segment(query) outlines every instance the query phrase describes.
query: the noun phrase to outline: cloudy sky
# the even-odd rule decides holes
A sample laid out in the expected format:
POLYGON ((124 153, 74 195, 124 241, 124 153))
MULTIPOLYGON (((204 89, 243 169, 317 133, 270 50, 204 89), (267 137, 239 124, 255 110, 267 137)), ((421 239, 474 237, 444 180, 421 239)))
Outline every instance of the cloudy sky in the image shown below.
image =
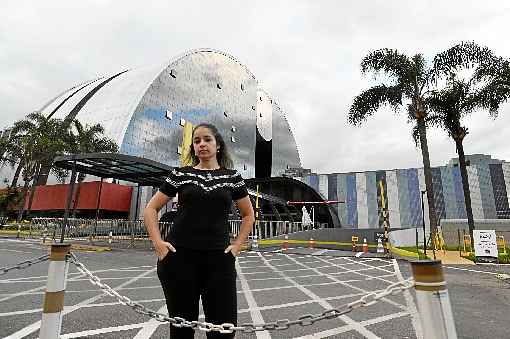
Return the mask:
MULTIPOLYGON (((463 40, 473 40, 492 49, 501 56, 510 57, 508 34, 510 30, 510 1, 375 1, 297 1, 222 1, 119 1, 98 0, 78 1, 44 1, 2 0, 0 6, 0 128, 6 127, 42 105, 61 91, 83 81, 119 70, 163 62, 187 50, 205 47, 223 50, 233 55, 253 72, 262 86, 278 101, 287 114, 295 135, 304 167, 322 173, 417 167, 421 167, 421 153, 412 142, 410 126, 404 116, 383 108, 359 128, 347 125, 347 113, 353 97, 373 83, 372 77, 363 77, 360 72, 360 60, 370 51, 381 48, 394 48, 409 55, 422 53, 430 60, 435 54, 463 40)), ((506 104, 495 121, 484 112, 477 112, 464 122, 471 131, 465 141, 465 153, 484 153, 510 162, 510 105, 506 104)), ((429 144, 432 165, 442 165, 455 155, 454 145, 441 130, 428 130, 429 144)))

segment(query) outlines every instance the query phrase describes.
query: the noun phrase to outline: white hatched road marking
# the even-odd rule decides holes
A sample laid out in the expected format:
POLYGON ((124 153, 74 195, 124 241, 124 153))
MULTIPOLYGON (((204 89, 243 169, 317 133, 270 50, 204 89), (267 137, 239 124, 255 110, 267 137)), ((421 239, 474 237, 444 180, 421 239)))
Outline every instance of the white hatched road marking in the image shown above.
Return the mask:
MULTIPOLYGON (((239 265, 239 260, 236 260, 236 268, 239 280, 240 280, 242 288, 244 295, 249 307, 250 313, 252 320, 252 322, 257 323, 263 323, 264 320, 260 311, 256 309, 258 306, 253 295, 250 290, 247 281, 244 277, 241 267, 239 265)), ((257 339, 270 339, 271 337, 268 331, 257 331, 256 334, 257 339)))
MULTIPOLYGON (((285 274, 279 271, 275 268, 273 268, 274 271, 282 275, 283 278, 295 285, 295 287, 308 296, 313 300, 318 303, 325 309, 333 309, 332 305, 322 299, 311 291, 303 287, 295 282, 292 278, 285 276, 285 274)), ((352 326, 357 332, 370 339, 380 338, 359 323, 355 321, 346 315, 343 315, 338 318, 352 326)), ((289 259, 293 261, 298 265, 305 266, 293 258, 289 256, 289 259)), ((271 267, 271 264, 265 260, 265 259, 261 254, 261 257, 265 264, 271 267)))
MULTIPOLYGON (((262 310, 278 309, 317 302, 326 308, 332 308, 327 301, 360 296, 370 292, 379 292, 383 290, 374 290, 368 291, 349 284, 374 279, 391 283, 395 282, 383 278, 397 275, 398 280, 403 280, 399 268, 395 268, 395 264, 376 266, 369 265, 368 262, 379 261, 388 262, 384 260, 378 259, 351 260, 347 258, 332 258, 328 260, 314 256, 313 261, 305 262, 300 262, 284 254, 271 255, 274 259, 268 259, 257 252, 257 257, 252 255, 244 257, 248 259, 240 264, 239 260, 235 261, 242 290, 237 292, 244 294, 248 304, 248 308, 238 310, 240 314, 249 313, 254 323, 263 323, 262 310), (309 300, 269 306, 258 306, 252 293, 258 291, 285 289, 294 287, 308 291, 307 295, 313 299, 309 300), (321 298, 305 287, 332 285, 338 283, 352 288, 361 292, 340 296, 321 298), (291 281, 292 286, 282 286, 254 289, 250 290, 248 282, 274 279, 282 280, 282 278, 287 281, 291 281), (324 276, 330 278, 333 282, 309 284, 299 284, 292 279, 306 277, 319 277, 324 276), (254 258, 262 258, 265 267, 269 267, 271 271, 249 272, 243 273, 241 269, 257 269, 261 266, 250 266, 245 263, 262 263, 258 260, 250 260, 254 258), (245 280, 247 276, 255 274, 267 274, 273 272, 280 274, 280 278, 263 278, 245 280), (369 279, 353 279, 342 281, 334 277, 346 273, 353 273, 369 279), (317 271, 330 267, 341 267, 343 272, 327 274, 317 271), (298 272, 300 271, 312 271, 317 274, 287 277, 284 273, 298 272), (294 264, 273 265, 269 261, 285 260, 288 257, 294 264), (378 270, 387 274, 373 276, 361 273, 368 270, 378 270), (296 265, 303 267, 298 269, 281 270, 282 267, 296 265), (305 263, 316 264, 321 262, 328 264, 323 266, 310 267, 305 263), (390 266, 394 266, 394 271, 386 270, 390 266), (341 261, 342 265, 335 264, 334 261, 341 261), (346 268, 351 266, 359 269, 346 268)), ((398 303, 388 300, 384 300, 405 310, 365 321, 357 322, 346 316, 338 317, 345 321, 346 325, 336 328, 301 337, 299 338, 323 338, 354 330, 368 338, 378 338, 375 334, 366 329, 365 326, 400 317, 409 316, 413 321, 413 312, 406 297, 407 309, 398 303)), ((136 329, 140 329, 135 338, 150 338, 160 325, 165 324, 150 318, 148 322, 90 330, 62 335, 61 338, 75 338, 136 329)), ((94 304, 94 302, 106 294, 102 293, 77 304, 64 308, 63 315, 78 309, 120 304, 119 302, 103 303, 94 304)), ((120 290, 160 288, 160 285, 137 287, 122 287, 139 279, 155 278, 145 276, 156 269, 151 269, 114 288, 120 290)), ((23 338, 20 332, 35 328, 26 335, 35 331, 39 328, 40 322, 28 326, 5 339, 23 338)), ((40 312, 40 309, 0 313, 0 317, 40 312)), ((270 330, 261 332, 256 332, 257 338, 271 338, 270 330)), ((115 269, 99 270, 94 272, 120 271, 129 272, 129 267, 125 269, 115 269)), ((69 281, 84 281, 80 272, 69 275, 78 275, 69 281)), ((140 300, 136 302, 164 302, 164 299, 152 299, 150 300, 140 300)), ((8 281, 12 283, 22 282, 31 278, 19 278, 15 281, 8 281)), ((111 280, 126 279, 130 277, 118 278, 101 278, 101 280, 111 280)), ((39 288, 31 290, 31 294, 42 294, 42 292, 36 292, 39 288)), ((420 338, 417 327, 413 324, 418 338, 420 338)), ((167 309, 164 305, 158 312, 163 312, 167 309)), ((131 271, 135 272, 137 268, 154 266, 139 266, 131 271)), ((11 296, 23 295, 28 292, 24 292, 11 296)), ((71 293, 78 293, 83 291, 67 291, 71 293)), ((482 273, 496 274, 497 273, 479 271, 482 273)), ((94 292, 99 290, 88 290, 94 292)))
MULTIPOLYGON (((40 328, 41 322, 42 321, 38 321, 20 330, 4 339, 20 339, 36 331, 40 328)), ((85 300, 77 304, 73 309, 65 310, 62 312, 62 316, 63 316, 77 309, 81 308, 81 306, 86 305, 92 303, 106 295, 104 292, 96 296, 85 300)), ((145 272, 114 288, 114 289, 123 287, 134 282, 143 277, 154 272, 156 269, 156 267, 145 272)))

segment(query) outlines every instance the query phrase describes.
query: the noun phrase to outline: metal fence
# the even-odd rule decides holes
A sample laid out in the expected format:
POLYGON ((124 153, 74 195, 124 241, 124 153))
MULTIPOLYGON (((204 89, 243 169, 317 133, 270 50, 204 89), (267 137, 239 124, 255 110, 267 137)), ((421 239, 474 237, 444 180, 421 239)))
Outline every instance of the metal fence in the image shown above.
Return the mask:
MULTIPOLYGON (((327 224, 315 223, 314 225, 310 224, 304 224, 300 222, 280 221, 259 221, 254 224, 252 232, 250 237, 257 236, 258 239, 268 239, 280 236, 285 234, 289 234, 327 227, 327 224)), ((239 233, 241 222, 240 220, 233 220, 229 221, 230 225, 230 230, 231 234, 235 236, 239 233)))
MULTIPOLYGON (((65 230, 65 238, 79 240, 87 241, 92 244, 106 244, 119 247, 135 247, 150 248, 151 244, 143 220, 133 221, 121 219, 101 219, 99 220, 91 219, 68 218, 65 230)), ((267 239, 283 235, 327 227, 327 224, 304 224, 300 222, 278 221, 260 221, 254 224, 250 238, 256 235, 258 239, 267 239)), ((63 224, 63 218, 33 218, 30 222, 23 227, 22 236, 30 238, 57 239, 60 237, 63 224)), ((233 238, 239 234, 241 224, 241 220, 229 220, 230 234, 233 238)), ((162 235, 164 238, 172 228, 172 223, 162 222, 158 224, 162 235)))

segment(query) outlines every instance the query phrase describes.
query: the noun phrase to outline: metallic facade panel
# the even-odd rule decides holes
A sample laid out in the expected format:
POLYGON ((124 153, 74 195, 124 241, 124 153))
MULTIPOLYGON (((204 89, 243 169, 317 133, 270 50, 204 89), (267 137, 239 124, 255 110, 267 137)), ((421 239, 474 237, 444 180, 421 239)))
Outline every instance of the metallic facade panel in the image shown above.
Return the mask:
POLYGON ((377 228, 379 225, 378 204, 377 193, 377 189, 376 172, 366 172, 366 189, 368 216, 368 224, 369 228, 377 228))
POLYGON ((441 175, 441 169, 437 167, 431 168, 432 180, 434 192, 434 199, 436 211, 436 219, 439 225, 441 219, 445 219, 446 215, 445 209, 445 205, 443 193, 443 189, 441 175))
POLYGON ((510 212, 507 189, 502 164, 490 164, 489 167, 495 203, 497 218, 510 218, 510 212))
POLYGON ((297 168, 301 167, 301 162, 298 150, 292 131, 283 111, 277 104, 273 98, 272 103, 273 107, 272 114, 272 138, 273 140, 272 145, 273 149, 272 154, 272 163, 271 176, 281 176, 284 171, 289 168, 297 168))
POLYGON ((56 106, 53 110, 57 109, 51 116, 52 118, 65 119, 67 116, 80 101, 101 81, 101 78, 96 80, 89 82, 69 93, 68 94, 65 100, 63 100, 59 105, 60 107, 56 106))
POLYGON ((408 181, 407 170, 397 170, 397 180, 399 201, 400 213, 400 222, 403 228, 407 228, 411 227, 411 218, 409 196, 409 186, 408 181))
POLYGON ((356 174, 347 174, 346 178, 347 194, 347 198, 346 202, 347 208, 347 225, 353 228, 358 228, 358 221, 357 198, 357 187, 356 174))
POLYGON ((369 228, 368 217, 367 195, 366 178, 365 173, 356 173, 357 200, 358 224, 358 228, 369 228))
POLYGON ((319 192, 324 199, 328 199, 328 176, 326 175, 319 175, 319 192))
POLYGON ((257 128, 261 136, 267 141, 272 141, 272 128, 273 124, 272 120, 273 104, 272 105, 273 99, 264 91, 258 88, 257 92, 256 107, 256 122, 257 128))
POLYGON ((256 102, 257 82, 246 69, 223 54, 204 52, 199 52, 187 56, 169 65, 152 83, 140 101, 131 119, 122 144, 121 152, 151 158, 172 166, 180 166, 180 156, 176 150, 181 144, 184 131, 181 120, 194 126, 203 122, 213 123, 222 135, 233 159, 235 168, 246 178, 255 177, 255 139, 256 113, 253 109, 256 102), (166 118, 166 110, 172 111, 172 120, 166 118), (172 76, 171 72, 176 72, 176 77, 172 76), (233 135, 236 142, 230 141, 233 135), (233 133, 232 126, 236 127, 233 133), (240 89, 242 83, 244 90, 240 89), (220 89, 216 84, 221 84, 220 89))
POLYGON ((342 226, 347 224, 347 175, 343 174, 336 174, 337 190, 337 199, 344 202, 342 203, 336 204, 339 218, 342 226))
MULTIPOLYGON (((507 194, 507 199, 509 206, 510 204, 510 163, 504 162, 506 163, 502 163, 502 166, 503 178, 507 194)), ((509 219, 510 217, 510 216, 508 217, 509 219)))
POLYGON ((482 200, 479 183, 478 179, 478 175, 476 166, 467 166, 468 182, 469 182, 471 203, 472 211, 474 219, 484 219, 484 213, 482 204, 482 200))
POLYGON ((497 217, 494 195, 490 173, 489 166, 487 163, 482 163, 476 165, 478 176, 478 180, 480 189, 481 199, 483 210, 484 217, 487 219, 496 219, 497 217))
POLYGON ((458 219, 457 207, 457 203, 453 179, 452 171, 452 167, 448 166, 445 166, 440 168, 441 175, 441 179, 443 184, 443 192, 445 207, 445 219, 458 219))
POLYGON ((386 171, 387 195, 387 206, 389 214, 389 219, 390 227, 394 228, 398 228, 402 227, 401 221, 400 210, 398 187, 397 172, 394 170, 390 171, 386 171))
POLYGON ((465 206, 464 191, 463 191, 461 174, 459 167, 453 167, 451 172, 452 174, 452 178, 455 196, 456 205, 457 209, 457 219, 466 219, 467 217, 465 206))
POLYGON ((418 173, 417 169, 413 168, 407 170, 408 181, 409 197, 410 221, 410 227, 417 227, 422 225, 422 218, 420 190, 419 186, 418 173))

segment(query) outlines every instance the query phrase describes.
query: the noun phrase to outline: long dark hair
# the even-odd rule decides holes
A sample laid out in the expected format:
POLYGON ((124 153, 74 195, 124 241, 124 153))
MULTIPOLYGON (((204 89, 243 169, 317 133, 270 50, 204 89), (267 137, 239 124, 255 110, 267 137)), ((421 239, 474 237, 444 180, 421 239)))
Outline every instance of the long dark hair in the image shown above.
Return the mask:
POLYGON ((194 151, 193 144, 193 138, 195 131, 199 128, 206 128, 210 130, 216 141, 217 146, 219 146, 219 152, 216 153, 217 162, 221 168, 233 168, 233 162, 229 153, 225 142, 222 136, 214 125, 207 123, 201 123, 193 128, 192 135, 192 141, 189 147, 189 151, 185 159, 185 163, 195 166, 199 164, 199 159, 196 155, 194 151))

